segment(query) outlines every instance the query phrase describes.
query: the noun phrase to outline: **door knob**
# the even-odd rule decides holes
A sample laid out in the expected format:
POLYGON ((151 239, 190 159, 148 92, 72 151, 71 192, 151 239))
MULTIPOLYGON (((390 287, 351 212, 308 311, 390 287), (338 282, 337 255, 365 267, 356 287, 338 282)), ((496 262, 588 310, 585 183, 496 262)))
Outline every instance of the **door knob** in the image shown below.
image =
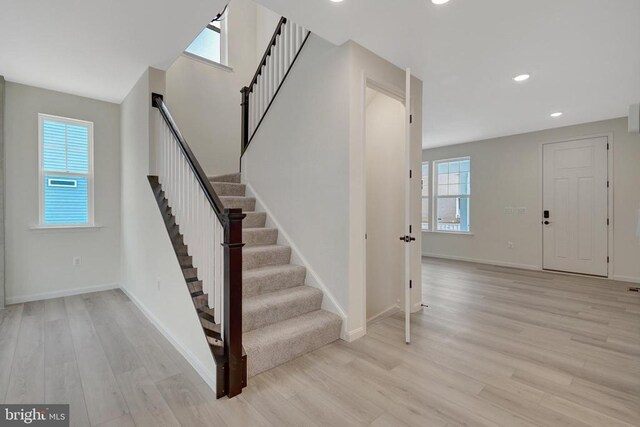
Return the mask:
POLYGON ((415 241, 416 239, 408 235, 404 236, 402 236, 401 235, 400 240, 406 242, 404 243, 408 243, 412 241, 415 241))

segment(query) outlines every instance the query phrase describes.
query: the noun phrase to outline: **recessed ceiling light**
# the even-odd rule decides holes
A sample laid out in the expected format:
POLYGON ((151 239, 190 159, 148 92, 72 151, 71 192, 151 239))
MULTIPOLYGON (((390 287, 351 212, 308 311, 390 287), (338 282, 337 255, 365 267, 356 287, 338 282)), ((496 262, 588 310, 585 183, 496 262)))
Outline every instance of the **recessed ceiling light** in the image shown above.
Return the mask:
POLYGON ((550 116, 555 118, 558 117, 562 116, 564 114, 561 112, 553 112, 555 113, 551 113, 550 116))
POLYGON ((531 77, 530 76, 529 74, 523 74, 516 76, 512 79, 517 82, 522 82, 527 80, 531 77))
POLYGON ((448 0, 431 0, 433 4, 439 5, 444 4, 450 1, 448 0))
POLYGON ((331 2, 338 3, 342 2, 344 0, 330 0, 331 2))

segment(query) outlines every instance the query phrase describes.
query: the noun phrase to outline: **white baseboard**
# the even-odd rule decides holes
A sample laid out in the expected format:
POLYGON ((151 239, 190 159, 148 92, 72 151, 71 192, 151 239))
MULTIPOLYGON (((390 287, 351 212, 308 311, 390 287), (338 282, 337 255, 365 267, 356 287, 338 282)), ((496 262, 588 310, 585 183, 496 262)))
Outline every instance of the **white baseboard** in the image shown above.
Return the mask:
POLYGON ((640 277, 625 276, 617 275, 613 275, 612 278, 614 280, 626 282, 635 283, 640 283, 640 277))
POLYGON ((394 304, 381 312, 371 317, 371 318, 367 319, 367 324, 368 324, 375 321, 389 316, 395 313, 400 311, 400 307, 398 305, 394 304))
POLYGON ((350 342, 354 341, 364 336, 365 334, 365 329, 363 326, 352 331, 345 331, 341 332, 341 339, 345 341, 350 342))
POLYGON ((5 301, 7 305, 23 303, 34 301, 45 300, 88 293, 90 293, 120 288, 120 284, 118 282, 111 283, 91 286, 86 287, 62 290, 42 293, 18 296, 7 297, 5 301))
POLYGON ((216 382, 215 373, 212 374, 189 349, 182 345, 182 344, 156 316, 133 294, 123 287, 121 289, 156 328, 178 351, 183 356, 215 393, 216 389, 216 382))
POLYGON ((542 270, 540 266, 536 265, 522 264, 499 261, 455 256, 444 255, 440 254, 428 253, 422 253, 422 257, 429 257, 433 258, 453 260, 469 262, 491 265, 503 267, 517 268, 522 269, 531 270, 535 270, 539 271, 542 270))
POLYGON ((346 329, 347 323, 347 316, 325 284, 319 277, 311 265, 287 233, 267 206, 249 183, 245 183, 248 193, 256 199, 256 205, 264 211, 267 215, 267 221, 274 227, 278 229, 278 239, 282 238, 286 245, 291 247, 292 253, 291 255, 293 263, 304 266, 307 270, 306 281, 307 285, 318 288, 323 292, 324 296, 322 304, 322 308, 335 314, 342 318, 342 324, 341 337, 351 336, 346 329))

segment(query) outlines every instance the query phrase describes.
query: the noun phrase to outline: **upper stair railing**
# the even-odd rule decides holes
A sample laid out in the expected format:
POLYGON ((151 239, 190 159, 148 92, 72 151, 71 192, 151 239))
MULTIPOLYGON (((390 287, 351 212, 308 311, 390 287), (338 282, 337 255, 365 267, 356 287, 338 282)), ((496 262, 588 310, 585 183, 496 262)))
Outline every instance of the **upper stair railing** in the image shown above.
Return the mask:
POLYGON ((225 395, 232 397, 240 393, 246 382, 244 371, 242 341, 242 221, 245 216, 240 209, 225 209, 209 180, 174 121, 161 95, 152 94, 152 106, 157 108, 163 120, 158 120, 156 168, 159 182, 170 204, 171 209, 192 259, 192 265, 197 269, 204 294, 208 294, 209 308, 213 310, 216 324, 221 324, 222 351, 210 345, 217 366, 218 396, 225 395))
POLYGON ((242 146, 241 152, 244 154, 282 85, 311 33, 305 28, 282 17, 279 22, 275 31, 259 64, 256 72, 249 85, 242 89, 242 126, 241 130, 242 146))

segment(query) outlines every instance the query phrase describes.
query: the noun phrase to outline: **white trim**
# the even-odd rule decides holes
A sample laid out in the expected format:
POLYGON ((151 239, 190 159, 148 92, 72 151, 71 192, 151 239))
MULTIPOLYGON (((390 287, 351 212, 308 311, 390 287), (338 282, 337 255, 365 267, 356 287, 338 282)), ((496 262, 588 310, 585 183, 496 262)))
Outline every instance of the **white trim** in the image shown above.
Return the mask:
POLYGON ((38 173, 39 181, 38 185, 39 191, 39 203, 38 207, 39 211, 39 226, 48 227, 53 224, 45 224, 44 219, 44 179, 45 173, 43 163, 43 128, 44 120, 48 119, 53 121, 88 127, 88 171, 86 174, 80 173, 74 173, 59 171, 45 171, 53 175, 86 177, 87 181, 87 192, 88 199, 87 224, 61 224, 61 226, 67 225, 72 226, 81 225, 90 227, 95 226, 94 205, 94 123, 90 121, 76 119, 64 117, 41 113, 38 113, 38 173))
POLYGON ((612 280, 634 283, 640 283, 640 277, 625 276, 619 275, 612 275, 612 280))
POLYGON ((8 297, 6 299, 6 304, 16 304, 34 301, 45 300, 88 293, 117 289, 121 285, 117 282, 105 284, 71 289, 56 291, 27 295, 8 297))
POLYGON ((440 254, 430 253, 426 253, 422 252, 422 257, 427 257, 431 258, 452 260, 468 262, 491 265, 503 267, 507 267, 514 268, 530 270, 543 271, 540 266, 534 265, 522 264, 506 262, 500 261, 466 257, 444 255, 440 254))
POLYGON ((366 331, 364 327, 360 327, 352 331, 348 331, 344 333, 344 336, 341 335, 341 339, 348 342, 352 342, 362 337, 366 334, 366 331))
POLYGON ((132 293, 128 291, 124 286, 121 289, 145 316, 156 328, 178 351, 196 371, 212 390, 216 392, 216 381, 215 374, 211 376, 211 370, 206 368, 194 354, 178 340, 160 320, 132 293))
POLYGON ((181 55, 186 58, 212 67, 220 69, 227 72, 234 72, 233 68, 227 65, 210 60, 188 52, 184 51, 181 55))
POLYGON ((383 310, 379 313, 373 316, 367 320, 367 323, 370 324, 376 321, 389 316, 396 313, 396 312, 400 312, 400 308, 397 303, 383 310))
POLYGON ((473 232, 450 231, 439 230, 422 230, 422 233, 431 234, 439 234, 452 235, 471 236, 475 236, 475 233, 473 232))
POLYGON ((347 329, 347 316, 332 294, 308 261, 293 241, 286 231, 277 220, 271 211, 249 183, 246 183, 246 189, 249 195, 256 199, 256 206, 263 210, 267 215, 269 224, 278 229, 278 240, 282 239, 285 244, 291 247, 292 255, 291 253, 292 262, 296 264, 305 266, 307 273, 305 280, 306 284, 319 289, 323 292, 325 297, 322 302, 322 308, 335 314, 342 318, 342 323, 341 338, 345 339, 348 334, 347 329))
POLYGON ((75 231, 73 230, 82 231, 98 231, 105 227, 101 225, 86 225, 80 224, 76 225, 70 224, 66 224, 64 225, 37 225, 29 227, 30 230, 35 231, 75 231))
MULTIPOLYGON (((543 149, 544 145, 588 139, 603 138, 607 138, 607 142, 609 146, 607 153, 608 162, 607 167, 607 178, 609 183, 608 194, 608 218, 609 218, 607 251, 610 261, 607 266, 607 278, 614 279, 614 229, 615 225, 614 208, 614 142, 613 133, 609 132, 557 140, 539 142, 539 188, 538 192, 539 204, 539 213, 541 216, 544 208, 543 193, 543 149)), ((540 265, 537 267, 542 271, 552 271, 544 269, 544 252, 542 219, 538 225, 539 230, 538 233, 540 245, 540 265)), ((579 273, 567 272, 573 274, 582 275, 579 273)))

